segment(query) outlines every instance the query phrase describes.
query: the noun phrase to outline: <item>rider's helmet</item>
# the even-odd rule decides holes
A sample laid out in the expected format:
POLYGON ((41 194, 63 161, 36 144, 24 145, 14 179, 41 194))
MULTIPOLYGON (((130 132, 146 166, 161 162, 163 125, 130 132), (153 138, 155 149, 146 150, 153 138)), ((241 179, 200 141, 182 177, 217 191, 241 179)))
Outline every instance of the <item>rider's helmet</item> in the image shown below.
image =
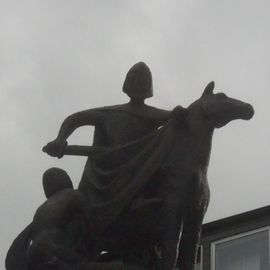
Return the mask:
POLYGON ((138 62, 133 66, 131 67, 126 76, 123 86, 123 92, 125 92, 131 99, 134 98, 139 98, 143 99, 148 98, 153 96, 153 92, 152 75, 150 70, 148 66, 143 62, 138 62))

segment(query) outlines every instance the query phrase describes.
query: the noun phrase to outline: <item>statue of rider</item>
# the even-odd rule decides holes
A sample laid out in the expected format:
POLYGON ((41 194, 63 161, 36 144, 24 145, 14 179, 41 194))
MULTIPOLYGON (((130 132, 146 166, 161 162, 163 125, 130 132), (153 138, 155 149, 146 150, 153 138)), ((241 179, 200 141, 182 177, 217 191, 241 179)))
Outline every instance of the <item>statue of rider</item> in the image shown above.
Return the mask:
MULTIPOLYGON (((153 96, 153 87, 151 71, 145 63, 140 62, 131 67, 127 74, 123 86, 123 92, 129 96, 130 100, 128 103, 119 105, 96 108, 78 112, 67 117, 61 125, 57 138, 45 146, 43 150, 52 156, 60 158, 64 155, 65 148, 67 145, 67 140, 74 130, 81 126, 90 125, 95 127, 93 143, 94 147, 108 149, 116 147, 120 147, 138 141, 142 138, 156 131, 160 127, 164 125, 171 117, 171 111, 156 108, 145 104, 145 99, 153 96)), ((122 207, 124 201, 119 200, 118 205, 114 208, 110 206, 110 202, 103 199, 111 194, 117 194, 113 185, 105 192, 103 187, 104 183, 99 177, 95 178, 93 175, 93 161, 91 156, 89 156, 78 188, 88 199, 88 204, 85 208, 86 214, 89 218, 89 222, 92 232, 96 232, 93 217, 98 220, 97 223, 105 225, 105 220, 113 221, 117 218, 112 217, 115 210, 122 207), (99 204, 104 206, 107 202, 106 213, 101 210, 101 214, 93 214, 92 206, 99 204), (100 190, 95 190, 100 186, 104 194, 100 195, 100 190), (106 215, 105 219, 99 216, 106 215)), ((140 208, 149 209, 156 209, 160 204, 159 198, 152 198, 145 200, 140 198, 133 201, 130 211, 140 208)), ((101 165, 104 167, 111 165, 106 163, 101 165)), ((97 229, 97 234, 102 233, 97 229)), ((109 163, 112 161, 109 157, 109 163)))
MULTIPOLYGON (((109 148, 114 146, 123 145, 141 138, 157 129, 169 120, 171 111, 156 108, 145 104, 145 99, 153 96, 153 87, 151 71, 145 63, 140 62, 131 67, 126 76, 123 86, 123 92, 129 96, 130 100, 128 103, 119 105, 90 109, 72 114, 65 119, 60 128, 57 138, 53 141, 47 144, 44 149, 49 155, 60 158, 63 156, 65 148, 67 144, 67 140, 74 130, 81 126, 90 125, 95 126, 93 146, 109 148)), ((87 186, 91 179, 89 179, 90 159, 88 159, 86 163, 79 187, 87 196, 87 186)))

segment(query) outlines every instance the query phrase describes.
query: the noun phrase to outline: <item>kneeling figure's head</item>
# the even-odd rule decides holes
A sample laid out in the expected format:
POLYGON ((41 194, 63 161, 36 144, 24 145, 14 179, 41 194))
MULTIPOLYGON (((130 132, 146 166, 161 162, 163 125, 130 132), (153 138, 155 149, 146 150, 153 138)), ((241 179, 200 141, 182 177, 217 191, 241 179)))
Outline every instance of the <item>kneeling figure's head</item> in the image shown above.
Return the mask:
POLYGON ((59 168, 51 168, 47 170, 46 170, 43 175, 43 186, 45 194, 47 198, 59 191, 66 188, 73 188, 73 185, 71 180, 67 173, 63 170, 59 168))

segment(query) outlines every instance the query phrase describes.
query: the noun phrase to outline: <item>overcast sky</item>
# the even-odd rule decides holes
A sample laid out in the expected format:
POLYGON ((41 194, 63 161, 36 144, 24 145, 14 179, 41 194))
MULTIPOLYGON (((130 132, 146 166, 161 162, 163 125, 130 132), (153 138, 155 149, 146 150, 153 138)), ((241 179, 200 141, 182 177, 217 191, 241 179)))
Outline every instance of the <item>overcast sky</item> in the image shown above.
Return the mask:
MULTIPOLYGON (((213 79, 216 83, 216 91, 222 91, 231 96, 249 102, 254 106, 256 113, 251 121, 236 121, 215 132, 209 171, 209 180, 211 191, 211 201, 205 221, 207 222, 270 204, 269 164, 270 146, 269 104, 270 78, 270 0, 173 0, 169 1, 153 0, 113 0, 102 1, 70 0, 0 0, 0 116, 1 124, 0 143, 1 155, 0 170, 1 178, 0 185, 1 225, 0 264, 2 269, 6 252, 14 238, 31 220, 36 209, 44 200, 41 182, 42 172, 53 165, 66 169, 77 187, 86 160, 82 157, 65 157, 60 160, 46 156, 41 150, 43 145, 55 138, 61 123, 69 114, 88 108, 127 102, 127 97, 121 91, 123 80, 129 68, 138 61, 145 61, 152 70, 154 85, 154 96, 146 103, 165 109, 172 109, 177 105, 187 106, 200 96, 206 84, 213 79)), ((93 128, 85 127, 75 132, 68 142, 80 144, 91 144, 93 128)))

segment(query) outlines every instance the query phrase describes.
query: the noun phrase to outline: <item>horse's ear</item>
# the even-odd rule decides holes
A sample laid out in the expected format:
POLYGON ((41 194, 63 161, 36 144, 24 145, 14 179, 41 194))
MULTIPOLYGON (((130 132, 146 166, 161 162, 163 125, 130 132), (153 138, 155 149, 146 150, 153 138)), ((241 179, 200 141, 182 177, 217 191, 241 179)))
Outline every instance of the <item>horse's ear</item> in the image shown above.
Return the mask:
POLYGON ((202 95, 202 97, 209 96, 207 95, 212 95, 213 93, 213 92, 215 85, 214 81, 213 81, 209 83, 206 87, 202 95))

